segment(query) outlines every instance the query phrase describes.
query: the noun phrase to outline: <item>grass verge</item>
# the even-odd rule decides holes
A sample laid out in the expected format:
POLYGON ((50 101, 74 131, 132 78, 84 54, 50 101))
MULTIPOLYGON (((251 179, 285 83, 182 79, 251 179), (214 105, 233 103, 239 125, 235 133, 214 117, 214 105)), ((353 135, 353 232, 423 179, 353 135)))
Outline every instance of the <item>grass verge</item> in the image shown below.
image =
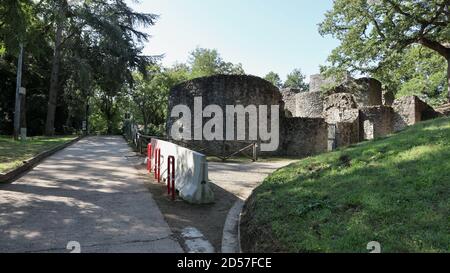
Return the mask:
POLYGON ((25 141, 16 141, 10 136, 0 136, 0 173, 4 173, 12 170, 23 165, 23 161, 25 161, 35 156, 40 153, 53 148, 70 141, 76 138, 76 136, 68 136, 46 137, 37 137, 29 138, 25 141))
POLYGON ((450 240, 450 118, 441 118, 413 126, 391 137, 363 143, 331 153, 307 158, 277 171, 267 178, 261 186, 257 188, 245 206, 241 224, 241 235, 243 250, 247 252, 369 252, 366 248, 369 241, 376 241, 381 244, 382 252, 449 252, 450 240))

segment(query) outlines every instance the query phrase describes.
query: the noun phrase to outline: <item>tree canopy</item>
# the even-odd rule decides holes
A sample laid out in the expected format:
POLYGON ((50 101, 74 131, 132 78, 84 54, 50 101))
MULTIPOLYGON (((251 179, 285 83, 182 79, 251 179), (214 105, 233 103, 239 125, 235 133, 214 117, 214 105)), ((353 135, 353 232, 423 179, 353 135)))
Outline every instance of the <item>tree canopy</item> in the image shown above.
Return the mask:
POLYGON ((232 64, 234 63, 224 61, 216 49, 197 48, 191 52, 189 58, 188 62, 191 68, 191 72, 192 78, 202 77, 207 76, 218 74, 236 74, 240 75, 245 74, 242 64, 232 64))
POLYGON ((447 90, 450 97, 450 91, 448 83, 450 76, 450 40, 450 2, 446 0, 431 0, 427 1, 419 0, 336 0, 332 10, 327 12, 325 20, 319 25, 319 30, 322 35, 331 35, 341 41, 340 45, 332 52, 328 59, 332 66, 324 68, 328 73, 338 74, 344 70, 372 75, 387 75, 382 69, 391 69, 398 61, 401 56, 410 49, 412 45, 419 45, 427 48, 442 56, 444 62, 447 61, 447 90))
MULTIPOLYGON (((89 97, 103 100, 97 109, 104 112, 108 118, 113 116, 117 97, 126 85, 134 85, 133 71, 138 70, 145 74, 147 66, 155 61, 155 58, 142 54, 143 43, 149 39, 149 34, 139 31, 138 26, 150 27, 155 23, 157 15, 135 12, 122 0, 75 1, 61 0, 55 1, 43 0, 5 0, 0 3, 0 73, 5 79, 1 84, 2 89, 0 110, 2 117, 1 130, 10 131, 10 121, 13 114, 15 69, 19 44, 24 44, 25 50, 22 86, 27 87, 27 99, 39 104, 28 104, 27 111, 33 111, 32 118, 37 119, 31 125, 30 134, 41 134, 43 130, 48 135, 64 131, 63 127, 72 127, 73 123, 81 124, 89 97)), ((108 131, 112 129, 110 124, 108 131)))
POLYGON ((272 71, 271 70, 264 78, 264 79, 270 82, 275 86, 279 88, 283 87, 282 86, 282 82, 280 76, 276 73, 272 71))
POLYGON ((306 76, 302 73, 301 69, 294 69, 289 75, 288 73, 286 80, 283 85, 283 88, 291 88, 300 90, 304 92, 309 90, 309 85, 305 82, 306 76))

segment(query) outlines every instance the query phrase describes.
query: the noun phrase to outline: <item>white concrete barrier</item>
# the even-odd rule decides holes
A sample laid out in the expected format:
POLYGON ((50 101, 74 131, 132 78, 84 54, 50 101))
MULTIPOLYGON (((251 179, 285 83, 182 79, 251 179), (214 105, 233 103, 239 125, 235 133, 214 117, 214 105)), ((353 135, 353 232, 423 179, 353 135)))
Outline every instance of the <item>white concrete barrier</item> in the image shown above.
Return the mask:
POLYGON ((199 204, 204 204, 214 202, 214 195, 210 187, 208 177, 208 164, 205 155, 199 153, 180 146, 173 143, 156 139, 151 139, 152 149, 152 169, 154 169, 155 159, 154 161, 156 148, 161 150, 161 181, 167 184, 167 164, 169 156, 175 156, 175 184, 181 198, 190 203, 199 204))

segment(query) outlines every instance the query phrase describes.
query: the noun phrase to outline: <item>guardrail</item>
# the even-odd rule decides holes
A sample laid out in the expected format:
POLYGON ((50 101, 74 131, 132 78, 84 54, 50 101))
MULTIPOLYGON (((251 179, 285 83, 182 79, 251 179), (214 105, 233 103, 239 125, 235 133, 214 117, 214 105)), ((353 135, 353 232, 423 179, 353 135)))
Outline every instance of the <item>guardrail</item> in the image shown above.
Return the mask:
POLYGON ((214 195, 209 185, 208 172, 208 164, 205 155, 180 146, 174 143, 162 140, 152 137, 150 145, 147 145, 147 154, 151 156, 147 157, 147 161, 153 161, 154 167, 153 171, 156 180, 167 184, 168 193, 174 201, 175 200, 177 191, 182 199, 190 203, 201 204, 210 203, 214 201, 214 195))
POLYGON ((217 157, 224 162, 238 155, 242 155, 249 158, 254 162, 258 161, 258 152, 259 142, 241 141, 232 141, 235 143, 242 143, 243 147, 238 150, 227 155, 223 155, 212 152, 206 147, 200 146, 202 145, 197 145, 192 142, 180 140, 175 141, 164 137, 159 136, 155 136, 145 135, 140 133, 137 125, 131 120, 126 120, 124 123, 124 137, 130 142, 131 142, 137 151, 142 154, 146 154, 146 149, 152 138, 156 138, 162 140, 175 143, 176 144, 209 156, 217 157), (251 151, 251 156, 244 152, 251 151))

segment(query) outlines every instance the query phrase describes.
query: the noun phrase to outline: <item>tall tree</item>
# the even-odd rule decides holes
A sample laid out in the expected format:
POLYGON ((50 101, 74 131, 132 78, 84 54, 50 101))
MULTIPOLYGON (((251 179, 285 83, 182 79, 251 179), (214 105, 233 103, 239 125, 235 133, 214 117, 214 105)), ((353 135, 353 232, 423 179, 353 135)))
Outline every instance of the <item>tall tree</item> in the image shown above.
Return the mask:
POLYGON ((188 79, 188 75, 184 73, 182 68, 178 66, 168 69, 162 67, 159 63, 148 67, 148 77, 143 77, 142 73, 134 73, 135 85, 129 90, 129 94, 132 99, 135 108, 134 115, 135 118, 144 125, 144 130, 146 134, 159 134, 164 132, 163 128, 167 117, 167 107, 169 92, 174 85, 188 79))
POLYGON ((282 82, 280 76, 276 73, 272 71, 271 70, 264 78, 264 79, 270 82, 277 87, 280 88, 282 87, 282 82))
POLYGON ((287 75, 287 79, 283 85, 284 88, 289 88, 298 89, 304 92, 309 90, 309 85, 305 82, 306 76, 302 73, 300 69, 294 69, 291 73, 287 75))
POLYGON ((188 62, 191 68, 192 78, 202 77, 207 76, 218 74, 246 74, 241 64, 234 64, 230 62, 225 62, 220 55, 216 49, 197 48, 191 52, 188 62))
POLYGON ((6 50, 13 55, 17 55, 19 51, 19 45, 25 42, 29 34, 31 33, 30 28, 31 27, 34 14, 32 12, 32 3, 28 0, 4 0, 0 2, 0 53, 4 54, 6 50))
MULTIPOLYGON (((54 50, 49 95, 49 99, 45 131, 46 136, 54 134, 55 111, 60 83, 60 64, 63 56, 67 49, 68 40, 89 36, 90 46, 99 53, 107 55, 97 55, 92 59, 100 60, 99 64, 94 64, 95 68, 102 67, 103 71, 98 69, 94 72, 101 73, 109 70, 111 82, 105 81, 105 73, 96 77, 101 80, 100 85, 106 93, 105 101, 112 102, 113 92, 118 92, 120 86, 127 81, 134 81, 130 70, 138 68, 144 71, 146 66, 152 61, 150 57, 141 55, 142 49, 140 45, 148 39, 149 35, 137 30, 138 25, 149 26, 154 24, 157 15, 138 13, 127 6, 124 0, 72 1, 63 0, 53 1, 43 1, 41 10, 51 18, 55 26, 54 50), (104 67, 108 64, 112 67, 104 67)), ((85 38, 78 41, 87 41, 85 38)), ((104 109, 112 109, 111 106, 104 109)))
POLYGON ((433 106, 441 105, 447 101, 447 88, 446 75, 447 65, 444 58, 434 51, 419 45, 413 45, 394 58, 398 59, 390 65, 386 65, 383 69, 378 70, 373 76, 382 81, 387 90, 396 90, 396 96, 399 97, 410 95, 415 95, 433 106))
POLYGON ((336 0, 332 10, 326 13, 326 18, 320 25, 319 30, 322 35, 329 34, 341 41, 341 45, 335 49, 329 57, 332 67, 327 69, 330 74, 344 70, 357 71, 372 74, 398 60, 396 57, 410 46, 416 44, 426 47, 440 54, 447 61, 447 86, 448 100, 450 100, 450 1, 445 0, 336 0))
POLYGON ((31 0, 5 0, 0 3, 0 52, 3 58, 6 54, 18 56, 16 75, 16 90, 14 116, 14 135, 15 139, 18 139, 20 129, 22 125, 26 124, 26 120, 21 115, 21 113, 25 114, 25 110, 21 108, 23 96, 19 94, 20 87, 24 86, 23 84, 22 75, 24 74, 23 63, 26 56, 25 47, 27 52, 32 50, 39 54, 40 48, 36 47, 37 41, 37 37, 36 33, 39 33, 40 21, 36 15, 33 3, 31 0))
POLYGON ((55 24, 56 32, 55 30, 54 48, 52 64, 51 74, 48 103, 47 114, 45 129, 45 135, 53 135, 54 133, 55 114, 58 92, 60 66, 63 35, 63 31, 68 5, 65 0, 55 1, 56 6, 55 9, 55 24))

